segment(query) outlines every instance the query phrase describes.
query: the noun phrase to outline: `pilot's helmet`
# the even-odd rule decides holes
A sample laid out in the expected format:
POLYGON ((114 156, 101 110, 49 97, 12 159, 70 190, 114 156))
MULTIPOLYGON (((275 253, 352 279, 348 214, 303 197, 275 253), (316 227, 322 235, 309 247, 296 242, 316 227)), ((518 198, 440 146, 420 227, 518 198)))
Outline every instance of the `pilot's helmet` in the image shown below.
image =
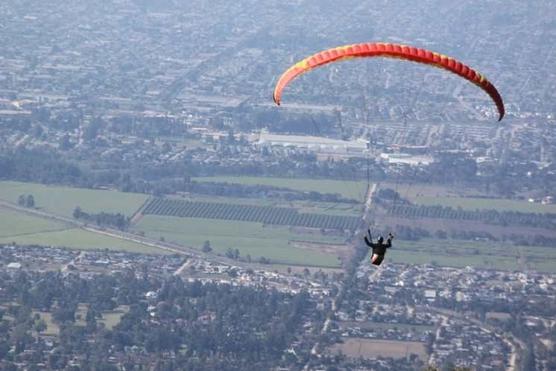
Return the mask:
POLYGON ((378 239, 378 243, 381 244, 382 244, 384 240, 382 236, 381 235, 378 239))

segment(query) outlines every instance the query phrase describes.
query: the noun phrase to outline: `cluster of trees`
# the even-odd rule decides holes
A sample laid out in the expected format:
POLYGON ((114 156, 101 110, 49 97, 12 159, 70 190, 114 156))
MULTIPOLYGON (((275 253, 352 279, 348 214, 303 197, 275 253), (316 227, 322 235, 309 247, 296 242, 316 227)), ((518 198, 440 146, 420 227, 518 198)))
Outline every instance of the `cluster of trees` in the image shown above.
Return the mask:
MULTIPOLYGON (((0 298, 7 309, 0 311, 0 360, 16 361, 25 350, 35 350, 37 355, 42 355, 28 363, 49 363, 51 368, 55 368, 56 358, 44 353, 45 343, 40 337, 41 333, 47 329, 43 316, 39 315, 38 311, 52 313, 52 317, 60 326, 60 335, 63 339, 66 332, 75 327, 77 303, 87 303, 89 308, 88 318, 95 313, 99 317, 101 311, 113 309, 118 301, 124 300, 123 294, 118 297, 114 280, 101 276, 95 277, 89 281, 78 279, 74 276, 64 277, 58 272, 34 273, 20 271, 13 275, 0 273, 0 279, 3 283, 3 289, 0 298), (8 314, 12 320, 7 319, 8 314), (14 348, 14 352, 9 351, 14 348)), ((80 343, 76 342, 63 351, 65 362, 63 368, 80 343)), ((88 327, 80 330, 84 335, 93 330, 88 327)), ((0 363, 0 369, 5 365, 0 363)))
POLYGON ((73 217, 76 219, 97 224, 98 225, 104 227, 112 227, 116 228, 120 230, 124 230, 128 228, 130 223, 130 218, 120 213, 110 213, 102 212, 97 214, 84 212, 78 205, 73 212, 73 217))
MULTIPOLYGON (((397 238, 404 240, 416 241, 422 238, 427 238, 431 236, 431 234, 428 230, 418 227, 411 227, 404 225, 396 225, 394 229, 394 233, 397 238)), ((389 231, 386 232, 381 235, 386 236, 389 231)))
POLYGON ((3 303, 10 303, 7 310, 0 312, 0 359, 16 362, 22 359, 25 350, 44 349, 44 342, 38 338, 46 327, 40 316, 32 315, 33 311, 50 312, 54 321, 61 328, 54 352, 39 352, 34 362, 44 362, 54 368, 65 368, 69 360, 76 356, 86 364, 104 359, 109 350, 112 355, 123 362, 135 348, 134 363, 148 367, 161 363, 174 364, 179 368, 200 369, 207 365, 217 365, 223 369, 261 370, 279 366, 289 367, 298 362, 297 357, 283 358, 284 352, 302 331, 302 324, 320 315, 307 293, 292 295, 270 290, 198 282, 186 282, 177 277, 157 278, 131 271, 109 275, 101 274, 86 279, 75 275, 64 276, 58 272, 34 273, 21 271, 11 275, 1 273, 3 288, 0 297, 3 303), (104 312, 124 304, 129 306, 129 311, 111 331, 97 323, 104 312), (77 324, 77 304, 85 305, 87 309, 83 324, 77 324), (146 299, 145 292, 156 291, 158 297, 146 299), (5 320, 8 313, 14 320, 5 320), (8 351, 15 346, 15 352, 8 351))
POLYGON ((17 149, 17 150, 0 153, 0 180, 14 180, 44 183, 62 183, 83 186, 87 184, 86 178, 79 167, 67 161, 63 160, 61 156, 54 152, 49 150, 35 150, 17 149))
POLYGON ((400 203, 404 204, 409 202, 402 198, 400 194, 396 191, 390 188, 381 188, 373 195, 373 202, 383 205, 387 206, 396 203, 400 203))
POLYGON ((33 195, 29 194, 27 195, 23 194, 18 196, 18 205, 29 208, 34 208, 35 206, 35 200, 33 195))
POLYGON ((475 159, 464 156, 460 153, 443 152, 436 154, 434 162, 428 167, 426 176, 429 177, 429 181, 435 182, 441 184, 459 182, 471 182, 476 181, 477 167, 475 159))
POLYGON ((556 246, 556 238, 547 237, 542 235, 535 235, 531 236, 519 234, 511 234, 508 236, 503 236, 503 240, 508 240, 513 241, 516 245, 531 246, 543 246, 552 247, 556 246))
POLYGON ((238 260, 240 257, 240 253, 239 249, 235 248, 236 249, 228 248, 225 254, 225 256, 231 259, 238 260))

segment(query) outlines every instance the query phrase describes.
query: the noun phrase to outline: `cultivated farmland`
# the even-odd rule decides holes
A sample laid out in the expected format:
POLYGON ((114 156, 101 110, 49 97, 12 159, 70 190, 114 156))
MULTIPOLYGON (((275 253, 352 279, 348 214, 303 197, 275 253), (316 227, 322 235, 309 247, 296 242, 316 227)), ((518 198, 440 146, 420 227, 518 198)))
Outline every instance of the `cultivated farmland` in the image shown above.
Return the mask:
POLYGON ((299 213, 294 208, 260 206, 205 202, 188 201, 157 198, 150 201, 141 212, 145 215, 156 215, 181 217, 215 219, 245 221, 274 225, 282 225, 312 228, 334 229, 341 230, 355 230, 358 226, 360 222, 360 218, 352 216, 299 213))

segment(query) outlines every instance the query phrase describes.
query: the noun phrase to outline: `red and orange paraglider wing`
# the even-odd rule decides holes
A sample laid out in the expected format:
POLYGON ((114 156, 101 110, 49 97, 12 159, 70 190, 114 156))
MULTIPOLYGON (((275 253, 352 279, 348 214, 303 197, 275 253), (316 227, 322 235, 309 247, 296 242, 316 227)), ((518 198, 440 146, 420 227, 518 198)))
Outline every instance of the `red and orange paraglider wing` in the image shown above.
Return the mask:
POLYGON ((496 88, 482 75, 468 66, 452 58, 424 49, 404 45, 388 43, 363 43, 343 46, 322 51, 302 60, 291 67, 282 74, 276 85, 273 96, 275 103, 280 105, 282 92, 287 85, 298 76, 313 69, 329 63, 352 58, 381 57, 401 59, 429 65, 441 68, 449 71, 475 84, 487 93, 495 103, 499 114, 499 121, 504 117, 505 110, 502 98, 496 88))

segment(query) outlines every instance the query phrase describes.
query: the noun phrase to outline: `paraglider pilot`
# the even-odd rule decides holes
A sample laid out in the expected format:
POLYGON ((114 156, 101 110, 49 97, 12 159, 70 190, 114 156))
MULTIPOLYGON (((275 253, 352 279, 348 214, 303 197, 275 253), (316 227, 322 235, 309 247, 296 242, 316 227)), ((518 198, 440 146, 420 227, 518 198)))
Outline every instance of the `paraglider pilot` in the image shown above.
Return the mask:
POLYGON ((377 243, 373 243, 371 233, 369 228, 368 231, 368 238, 366 235, 364 238, 366 245, 372 248, 371 263, 377 266, 381 264, 384 258, 387 249, 392 246, 392 241, 394 237, 390 232, 385 244, 382 236, 378 237, 377 243))

